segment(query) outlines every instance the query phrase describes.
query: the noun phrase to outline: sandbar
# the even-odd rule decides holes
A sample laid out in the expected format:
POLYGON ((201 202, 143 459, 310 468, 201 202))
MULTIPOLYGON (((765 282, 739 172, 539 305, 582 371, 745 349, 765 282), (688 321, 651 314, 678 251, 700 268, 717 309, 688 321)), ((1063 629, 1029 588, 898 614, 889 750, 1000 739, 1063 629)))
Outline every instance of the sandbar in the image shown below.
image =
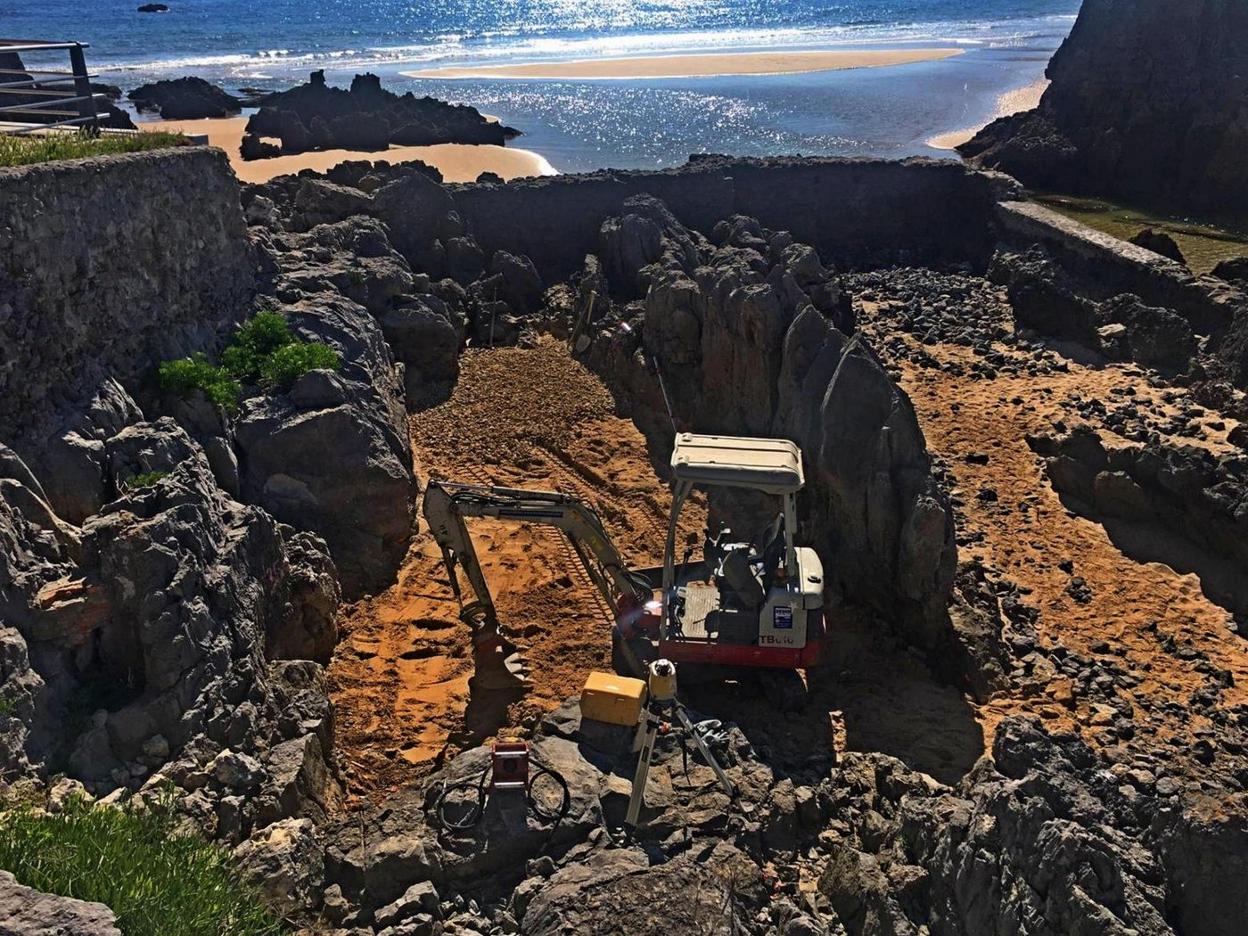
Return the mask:
POLYGON ((446 182, 472 182, 483 172, 493 172, 505 179, 557 174, 556 170, 539 154, 525 149, 490 145, 440 144, 425 146, 391 146, 388 150, 368 152, 339 149, 308 152, 256 160, 242 160, 239 150, 248 118, 242 116, 217 119, 142 122, 139 126, 146 131, 170 131, 208 137, 209 144, 225 150, 240 181, 255 183, 265 182, 275 177, 310 169, 323 172, 347 160, 386 160, 392 163, 419 160, 438 169, 446 182))
POLYGON ((821 50, 717 53, 586 59, 495 65, 449 66, 402 72, 405 77, 428 79, 510 78, 515 79, 594 79, 673 78, 799 73, 902 65, 944 59, 963 54, 963 50, 954 48, 924 49, 821 50))
POLYGON ((952 131, 929 139, 926 144, 936 149, 953 150, 972 139, 985 126, 992 121, 1036 108, 1050 83, 1048 79, 1042 78, 1029 85, 1007 91, 998 98, 996 111, 991 119, 980 126, 952 131))

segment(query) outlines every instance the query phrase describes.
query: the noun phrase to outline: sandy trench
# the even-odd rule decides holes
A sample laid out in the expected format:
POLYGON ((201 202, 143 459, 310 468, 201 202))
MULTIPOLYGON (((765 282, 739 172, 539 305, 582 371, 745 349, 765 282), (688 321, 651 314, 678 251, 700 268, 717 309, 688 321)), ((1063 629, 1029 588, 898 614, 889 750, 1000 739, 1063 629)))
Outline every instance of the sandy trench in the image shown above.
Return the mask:
MULTIPOLYGON (((1086 368, 1072 362, 1068 373, 977 382, 902 362, 901 383, 915 404, 930 450, 950 464, 960 532, 975 536, 959 553, 982 558, 1018 583, 1040 611, 1039 638, 1124 668, 1137 682, 1128 693, 1143 731, 1159 743, 1201 728, 1162 706, 1199 688, 1203 677, 1192 660, 1180 659, 1162 645, 1167 634, 1234 674, 1236 684, 1222 704, 1234 705, 1248 698, 1248 651, 1227 626, 1227 612, 1204 597, 1197 576, 1129 558, 1099 525, 1070 513, 1054 493, 1023 437, 1061 416, 1070 394, 1108 394, 1114 386, 1140 383, 1131 367, 1086 368), (1071 602, 1061 561, 1069 558, 1093 591, 1089 604, 1071 602), (995 488, 999 500, 987 504, 973 495, 984 485, 995 488), (965 461, 969 452, 989 452, 986 466, 965 461)), ((344 775, 352 794, 376 797, 411 784, 459 750, 493 736, 525 733, 542 714, 579 691, 589 670, 610 668, 609 614, 557 531, 481 520, 469 522, 501 617, 533 665, 531 692, 485 704, 468 696, 469 643, 435 545, 426 534, 417 535, 395 586, 346 609, 330 675, 344 775)), ((465 352, 459 384, 448 402, 411 416, 414 451, 420 476, 577 492, 595 506, 630 562, 659 563, 669 493, 650 465, 643 438, 630 421, 617 416, 607 388, 570 358, 562 344, 546 338, 536 348, 465 352)), ((1010 714, 1034 714, 1055 728, 1077 730, 1095 744, 1105 714, 1064 692, 1062 676, 1038 674, 983 703, 936 679, 916 655, 891 642, 883 625, 861 612, 841 609, 829 614, 835 637, 827 667, 808 677, 813 702, 801 716, 780 716, 759 699, 729 687, 692 689, 687 700, 705 713, 737 721, 756 744, 778 757, 800 758, 814 750, 879 750, 945 782, 956 782, 990 746, 994 726, 1010 714)), ((939 345, 927 351, 956 357, 966 350, 939 345)), ((690 528, 701 529, 702 517, 689 517, 690 528)))

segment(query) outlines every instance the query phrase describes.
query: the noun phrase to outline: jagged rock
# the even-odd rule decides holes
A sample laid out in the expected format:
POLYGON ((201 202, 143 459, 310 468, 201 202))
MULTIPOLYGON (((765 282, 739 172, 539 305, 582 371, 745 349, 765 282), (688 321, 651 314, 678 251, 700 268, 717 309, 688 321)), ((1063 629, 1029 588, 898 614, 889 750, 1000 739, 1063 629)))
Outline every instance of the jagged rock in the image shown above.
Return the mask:
POLYGON ((263 778, 263 769, 258 761, 245 753, 228 750, 224 750, 218 754, 208 766, 207 771, 221 786, 230 790, 246 792, 254 790, 263 778))
POLYGON ((676 932, 713 932, 719 934, 739 934, 747 931, 732 898, 732 881, 721 878, 713 865, 682 857, 652 869, 644 852, 637 848, 600 851, 592 862, 572 865, 556 873, 529 903, 520 930, 527 936, 549 936, 570 931, 609 934, 664 934, 676 932))
POLYGON ((19 884, 11 873, 0 870, 0 934, 16 936, 59 936, 66 933, 75 936, 122 936, 114 912, 103 904, 47 894, 19 884))
POLYGON ((315 534, 291 530, 285 537, 289 567, 289 607, 279 626, 271 627, 266 635, 266 656, 270 659, 311 660, 324 664, 328 663, 338 640, 337 613, 341 598, 336 569, 323 540, 315 534))
MULTIPOLYGON (((931 466, 912 406, 865 344, 848 344, 855 322, 833 272, 789 237, 771 234, 749 219, 735 218, 716 227, 719 249, 684 228, 659 201, 645 196, 626 200, 624 216, 604 222, 600 234, 605 280, 624 299, 644 291, 644 318, 598 339, 586 354, 590 365, 627 396, 631 414, 659 452, 672 444, 667 405, 639 350, 657 358, 677 421, 698 431, 794 439, 806 454, 810 512, 806 521, 828 571, 830 588, 885 611, 919 647, 944 650, 952 633, 946 613, 955 563, 951 510, 931 475, 931 466), (810 297, 821 290, 828 311, 819 311, 810 297)), ((762 518, 743 516, 731 518, 734 528, 757 526, 762 518)))
POLYGON ((26 462, 40 479, 47 500, 58 516, 73 524, 79 524, 102 507, 109 493, 104 441, 143 418, 137 405, 117 382, 110 378, 104 380, 83 411, 72 414, 61 427, 37 442, 24 440, 21 449, 26 462))
POLYGON ((1123 295, 1100 304, 1097 313, 1098 323, 1123 325, 1123 330, 1108 342, 1101 334, 1103 348, 1113 357, 1123 357, 1148 366, 1179 372, 1187 370, 1198 347, 1198 342, 1187 320, 1169 310, 1147 306, 1135 295, 1123 295))
POLYGON ((442 918, 441 907, 437 891, 430 882, 420 882, 409 887, 399 899, 376 911, 374 915, 374 927, 383 927, 402 922, 421 913, 426 914, 436 919, 442 918))
POLYGON ((532 262, 526 257, 519 257, 504 251, 496 251, 490 261, 488 271, 491 277, 498 277, 496 297, 507 303, 514 310, 522 315, 536 311, 541 305, 543 289, 542 280, 532 262))
POLYGON ((0 711, 0 778, 8 779, 31 772, 26 746, 30 724, 35 720, 36 702, 44 684, 42 678, 31 668, 26 642, 16 628, 0 625, 0 697, 3 701, 3 707, 0 711))
POLYGON ((316 178, 303 178, 295 198, 295 222, 297 229, 306 230, 321 224, 340 222, 354 215, 368 215, 372 207, 372 197, 358 190, 316 178))
POLYGON ((451 313, 445 302, 431 294, 414 296, 379 316, 378 321, 396 358, 405 365, 405 389, 409 407, 415 407, 446 392, 457 380, 459 369, 459 352, 464 340, 464 324, 451 313))
POLYGON ((306 816, 321 822, 335 806, 340 796, 338 785, 326 763, 319 739, 316 734, 308 734, 281 743, 273 747, 265 764, 268 777, 264 792, 274 795, 284 816, 306 816))
POLYGON ((217 118, 239 113, 242 106, 242 100, 227 93, 217 86, 197 77, 184 77, 176 79, 159 81, 136 88, 127 95, 140 111, 156 111, 165 119, 190 119, 217 118))
POLYGON ((388 585, 405 554, 413 527, 412 506, 416 492, 402 391, 389 350, 379 327, 365 310, 346 299, 327 297, 290 306, 286 312, 293 331, 304 340, 325 342, 339 351, 344 365, 338 375, 300 378, 315 382, 321 390, 304 395, 298 381, 289 395, 255 397, 244 403, 236 422, 236 438, 241 457, 243 495, 293 526, 315 532, 325 540, 339 572, 344 596, 351 597, 388 585))
POLYGON ((288 915, 316 908, 320 902, 320 892, 324 885, 324 869, 323 852, 316 840, 313 822, 306 818, 281 820, 255 832, 234 850, 234 856, 243 879, 257 889, 279 913, 288 915))

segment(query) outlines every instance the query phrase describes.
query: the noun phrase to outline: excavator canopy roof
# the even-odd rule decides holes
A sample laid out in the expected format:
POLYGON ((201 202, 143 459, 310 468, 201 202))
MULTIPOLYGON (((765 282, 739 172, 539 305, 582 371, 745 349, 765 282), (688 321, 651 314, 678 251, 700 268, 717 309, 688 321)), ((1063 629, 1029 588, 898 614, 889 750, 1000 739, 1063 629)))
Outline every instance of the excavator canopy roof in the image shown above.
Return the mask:
POLYGON ((681 433, 677 435, 671 462, 673 473, 677 480, 703 485, 748 488, 778 495, 797 493, 804 485, 801 452, 797 445, 787 440, 749 438, 681 433))

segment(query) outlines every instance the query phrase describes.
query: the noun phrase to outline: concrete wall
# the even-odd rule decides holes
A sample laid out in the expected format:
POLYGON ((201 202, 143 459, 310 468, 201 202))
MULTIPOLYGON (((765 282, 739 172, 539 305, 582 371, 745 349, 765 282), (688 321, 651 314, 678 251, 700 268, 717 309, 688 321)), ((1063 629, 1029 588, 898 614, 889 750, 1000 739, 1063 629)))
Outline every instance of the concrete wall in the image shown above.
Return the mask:
POLYGON ((1236 308, 1246 304, 1244 293, 1219 279, 1196 276, 1180 264, 1145 249, 1091 228, 1035 202, 1006 201, 999 206, 996 228, 1004 242, 1019 248, 1041 243, 1072 274, 1103 298, 1124 293, 1133 293, 1151 305, 1172 309, 1187 318, 1195 331, 1202 335, 1221 336, 1231 324, 1236 308))
POLYGON ((241 318, 253 291, 254 263, 240 206, 238 186, 223 151, 200 147, 0 169, 0 439, 7 439, 64 405, 73 405, 94 391, 106 375, 125 383, 143 378, 160 359, 213 345, 218 330, 241 318))
POLYGON ((682 222, 707 234, 717 221, 739 213, 757 218, 765 227, 791 231, 798 240, 814 245, 827 260, 840 263, 887 262, 987 262, 994 243, 995 204, 1002 198, 1018 195, 1017 184, 1003 176, 971 170, 955 162, 918 159, 901 162, 862 159, 702 157, 679 168, 655 172, 613 171, 525 180, 505 185, 451 185, 457 208, 482 247, 529 255, 549 282, 578 270, 585 254, 598 248, 598 227, 632 195, 646 192, 662 199, 682 222))

